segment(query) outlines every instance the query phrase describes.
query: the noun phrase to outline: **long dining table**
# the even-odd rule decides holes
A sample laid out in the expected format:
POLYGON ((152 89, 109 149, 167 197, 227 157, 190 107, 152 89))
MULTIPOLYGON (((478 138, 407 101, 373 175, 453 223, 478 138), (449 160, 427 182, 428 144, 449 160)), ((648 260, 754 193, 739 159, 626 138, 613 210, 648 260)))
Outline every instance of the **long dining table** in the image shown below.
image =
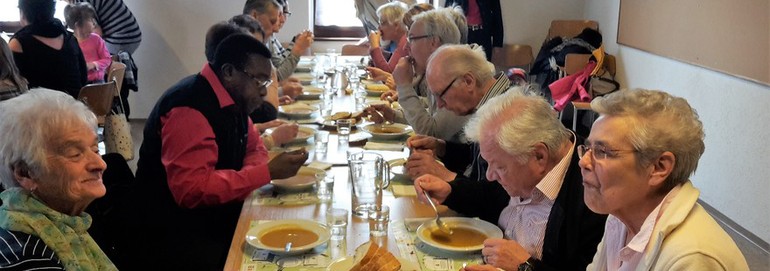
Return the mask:
MULTIPOLYGON (((244 202, 228 254, 224 270, 242 270, 245 252, 250 246, 246 241, 246 235, 254 221, 290 219, 303 219, 310 220, 325 224, 325 211, 329 208, 342 208, 348 210, 347 236, 336 246, 342 250, 336 253, 335 257, 354 254, 356 248, 369 241, 375 241, 379 244, 387 247, 389 251, 395 255, 399 255, 399 249, 391 231, 384 237, 371 237, 369 233, 369 223, 367 219, 355 216, 351 210, 351 182, 348 177, 348 169, 345 163, 345 153, 361 142, 353 142, 354 138, 361 136, 354 133, 364 133, 360 128, 350 134, 350 141, 339 140, 339 136, 335 131, 331 131, 326 157, 332 157, 332 161, 326 161, 333 166, 326 173, 335 176, 332 203, 316 203, 300 205, 259 205, 254 203, 257 192, 248 198, 244 202)), ((436 215, 429 205, 419 202, 415 196, 395 196, 390 189, 384 189, 382 204, 390 207, 390 222, 399 221, 410 218, 430 218, 436 215)), ((334 97, 334 111, 355 111, 354 99, 350 94, 336 93, 334 97)), ((406 149, 402 151, 375 151, 387 159, 406 158, 409 153, 406 149)), ((310 152, 308 162, 316 161, 312 143, 301 146, 308 148, 310 152)), ((440 213, 448 209, 440 205, 440 213)))

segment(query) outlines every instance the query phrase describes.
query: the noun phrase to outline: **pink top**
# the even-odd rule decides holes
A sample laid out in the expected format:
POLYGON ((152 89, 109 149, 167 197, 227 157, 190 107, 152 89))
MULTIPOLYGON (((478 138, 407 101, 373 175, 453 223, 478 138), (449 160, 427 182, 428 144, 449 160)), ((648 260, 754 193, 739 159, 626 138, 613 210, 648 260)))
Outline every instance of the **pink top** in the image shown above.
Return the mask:
MULTIPOLYGON (((256 189, 262 187, 271 180, 268 167, 268 153, 258 133, 249 119, 246 152, 241 170, 224 169, 220 170, 215 169, 218 157, 218 151, 214 133, 205 117, 198 111, 188 107, 176 107, 161 117, 161 137, 162 143, 161 160, 166 170, 169 188, 177 204, 184 208, 195 208, 201 206, 217 205, 238 200, 242 201, 256 189)), ((209 82, 217 97, 221 108, 234 104, 233 100, 207 63, 200 74, 209 82)))
POLYGON ((104 79, 106 69, 111 65, 111 56, 107 48, 103 39, 98 35, 92 32, 87 39, 80 41, 79 39, 79 46, 84 56, 86 62, 89 63, 93 62, 97 64, 97 69, 88 70, 87 79, 90 82, 104 79))
POLYGON ((468 10, 466 13, 467 24, 470 25, 481 25, 484 23, 483 22, 477 0, 469 0, 468 3, 468 10))
POLYGON ((396 50, 393 53, 389 61, 386 61, 383 55, 382 48, 370 50, 370 56, 372 59, 375 67, 379 68, 389 73, 392 73, 400 58, 407 55, 406 49, 407 43, 407 36, 405 33, 398 42, 396 50))

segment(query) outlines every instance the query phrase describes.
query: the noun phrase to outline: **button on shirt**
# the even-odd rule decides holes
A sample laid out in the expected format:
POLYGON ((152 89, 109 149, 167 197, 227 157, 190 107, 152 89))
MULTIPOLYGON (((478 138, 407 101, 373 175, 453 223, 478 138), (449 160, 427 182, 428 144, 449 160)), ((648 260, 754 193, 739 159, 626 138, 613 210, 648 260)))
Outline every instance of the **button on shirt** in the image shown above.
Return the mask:
POLYGON ((574 151, 574 141, 569 152, 561 160, 536 186, 530 198, 526 199, 519 197, 512 197, 508 205, 502 212, 499 219, 499 225, 504 231, 504 239, 517 241, 531 256, 537 259, 541 259, 545 232, 551 209, 560 190, 574 151))
POLYGON ((631 240, 627 245, 625 242, 628 231, 626 226, 616 217, 612 215, 608 216, 605 228, 605 241, 607 248, 607 266, 609 271, 615 270, 620 271, 635 270, 640 261, 649 242, 656 222, 672 199, 676 196, 681 186, 677 186, 668 193, 657 207, 648 215, 639 231, 631 240))

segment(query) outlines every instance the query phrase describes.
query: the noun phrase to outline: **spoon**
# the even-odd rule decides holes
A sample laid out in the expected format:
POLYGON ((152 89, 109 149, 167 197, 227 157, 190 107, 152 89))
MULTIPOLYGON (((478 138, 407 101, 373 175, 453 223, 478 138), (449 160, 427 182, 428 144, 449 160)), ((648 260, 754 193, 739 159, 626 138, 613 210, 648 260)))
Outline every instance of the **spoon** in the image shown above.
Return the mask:
POLYGON ((292 246, 292 242, 287 242, 285 246, 285 252, 289 252, 290 251, 292 246))
POLYGON ((384 122, 382 123, 385 125, 391 125, 392 123, 384 117, 383 113, 375 109, 374 111, 382 118, 384 122))
POLYGON ((431 199, 427 191, 423 189, 423 193, 432 207, 436 214, 436 223, 438 226, 439 230, 449 235, 453 235, 453 232, 440 218, 437 208, 431 199))

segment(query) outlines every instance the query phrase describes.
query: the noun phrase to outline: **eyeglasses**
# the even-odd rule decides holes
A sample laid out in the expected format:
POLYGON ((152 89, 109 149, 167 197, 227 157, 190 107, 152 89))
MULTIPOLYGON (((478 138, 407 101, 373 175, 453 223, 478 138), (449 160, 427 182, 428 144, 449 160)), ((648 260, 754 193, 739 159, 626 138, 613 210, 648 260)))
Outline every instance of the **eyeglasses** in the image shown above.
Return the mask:
POLYGON ((244 70, 241 70, 241 72, 245 74, 253 80, 256 84, 258 88, 262 88, 266 87, 271 84, 272 84, 273 81, 271 79, 261 80, 255 76, 244 70))
POLYGON ((620 152, 637 152, 637 150, 618 150, 608 149, 606 146, 600 145, 593 146, 589 145, 579 145, 577 148, 578 154, 580 158, 584 157, 584 156, 588 151, 592 151, 592 158, 596 160, 604 160, 604 159, 617 157, 620 152))
POLYGON ((285 17, 289 17, 293 14, 290 12, 286 11, 284 12, 283 13, 285 17))
POLYGON ((411 43, 417 40, 426 38, 434 36, 430 34, 427 35, 413 36, 407 36, 407 42, 411 43))
POLYGON ((447 87, 442 90, 436 97, 444 103, 446 103, 446 101, 442 98, 453 85, 459 77, 455 77, 447 86, 447 87))

